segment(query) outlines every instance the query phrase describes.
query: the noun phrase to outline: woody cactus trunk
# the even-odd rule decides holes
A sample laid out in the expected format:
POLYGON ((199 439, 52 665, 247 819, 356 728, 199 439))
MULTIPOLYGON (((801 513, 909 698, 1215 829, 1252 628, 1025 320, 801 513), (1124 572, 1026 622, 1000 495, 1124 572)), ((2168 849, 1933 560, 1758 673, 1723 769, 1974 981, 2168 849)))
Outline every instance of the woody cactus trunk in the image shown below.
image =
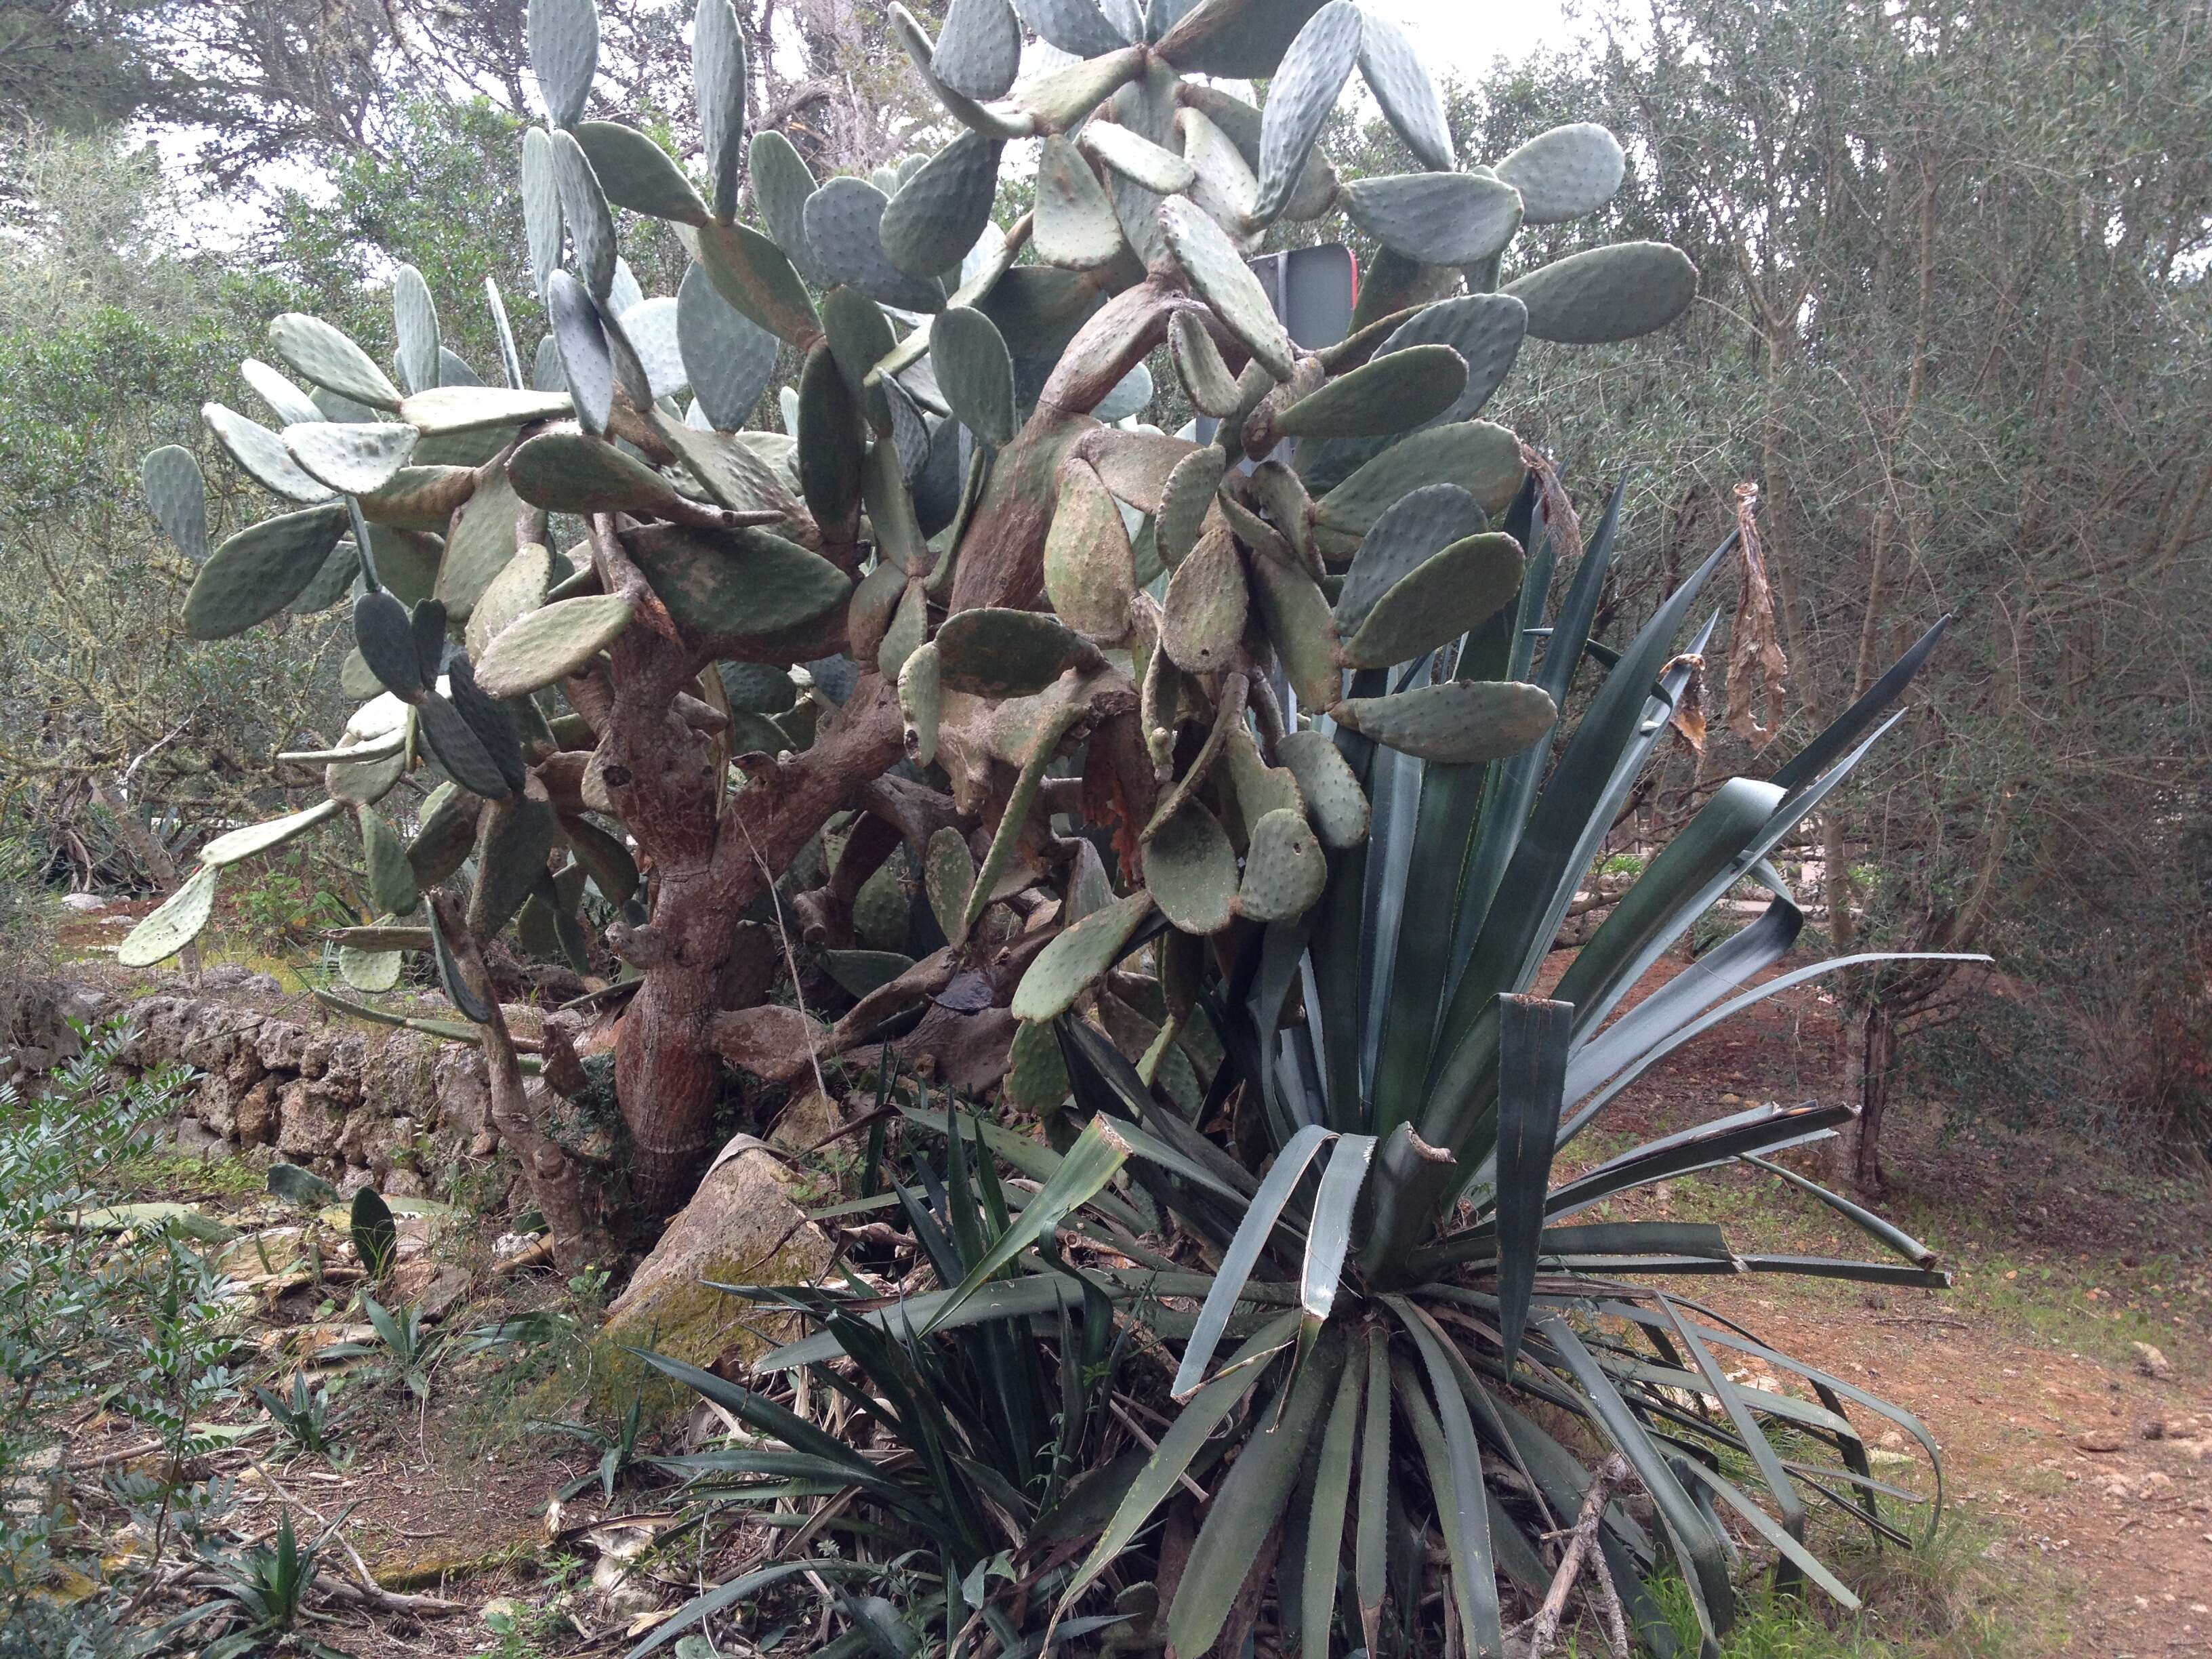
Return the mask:
POLYGON ((325 768, 326 800, 209 843, 192 877, 125 946, 126 962, 155 962, 191 941, 228 865, 346 817, 356 821, 376 918, 337 937, 354 988, 391 989, 410 950, 431 951, 470 1038, 487 1044, 565 1255, 597 1248, 546 1119, 549 1094, 577 1089, 583 1012, 619 1005, 614 1078, 643 1206, 662 1216, 681 1205, 707 1162, 723 1064, 781 1081, 922 1019, 910 1042, 978 1048, 983 1073, 1060 1077, 1048 1024, 1141 935, 1164 930, 1170 1005, 1144 1071, 1166 1057, 1211 936, 1298 916, 1366 831, 1369 805, 1329 730, 1443 764, 1476 766, 1526 749, 1553 726, 1553 699, 1535 684, 1452 676, 1460 641, 1501 616, 1522 587, 1523 550, 1499 525, 1528 481, 1515 434, 1478 418, 1526 339, 1607 343, 1664 325, 1693 297, 1690 262, 1660 244, 1605 246, 1506 276, 1514 234, 1599 208, 1623 176, 1620 147, 1597 126, 1559 127, 1487 167, 1462 163, 1413 41, 1346 0, 953 2, 939 40, 894 5, 895 29, 943 110, 939 149, 870 178, 817 179, 780 133, 744 134, 747 63, 731 0, 700 3, 694 68, 703 155, 677 158, 635 128, 588 118, 598 43, 591 0, 532 0, 529 40, 549 118, 521 147, 531 274, 550 329, 526 362, 488 282, 502 350, 488 381, 443 344, 428 285, 410 267, 393 282, 396 351, 387 366, 316 318, 279 316, 245 377, 275 425, 207 404, 213 440, 288 508, 210 549, 201 473, 182 448, 149 456, 149 501, 200 570, 183 611, 193 637, 222 639, 276 614, 351 604, 357 644, 340 678, 362 705, 337 744, 289 757, 325 768), (1343 216, 1380 244, 1346 340, 1310 353, 1288 338, 1245 261, 1271 223, 1343 216), (483 947, 512 926, 520 956, 622 966, 618 982, 529 1036, 502 1018, 483 947), (1316 141, 1355 69, 1422 170, 1341 183, 1316 141), (692 257, 675 296, 645 297, 617 252, 617 210, 667 222, 692 257), (1164 343, 1191 404, 1220 422, 1212 442, 1146 426, 1152 354, 1164 343), (1009 147, 1033 153, 1036 208, 1003 228, 992 216, 1009 147), (842 1006, 830 1024, 769 994, 786 969, 842 1006), (856 929, 902 865, 929 902, 856 929), (1199 77, 1265 77, 1264 110, 1199 77), (422 901, 465 874, 466 903, 422 901))

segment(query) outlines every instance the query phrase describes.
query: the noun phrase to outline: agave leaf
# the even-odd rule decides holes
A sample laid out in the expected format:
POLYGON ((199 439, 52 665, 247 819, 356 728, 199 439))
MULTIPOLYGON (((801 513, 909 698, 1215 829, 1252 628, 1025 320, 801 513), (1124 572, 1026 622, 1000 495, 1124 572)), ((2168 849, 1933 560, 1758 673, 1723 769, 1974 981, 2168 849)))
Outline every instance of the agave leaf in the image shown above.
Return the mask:
POLYGON ((1189 1400, 1204 1384, 1208 1364, 1264 1249, 1273 1241, 1277 1224, 1311 1162, 1335 1136, 1320 1125, 1310 1125, 1298 1131, 1283 1147, 1253 1197, 1215 1274, 1170 1388, 1177 1401, 1189 1400))
POLYGON ((1103 1118, 1094 1118, 1064 1156, 1058 1170, 1024 1208, 1018 1218, 996 1239, 920 1331, 924 1334, 943 1324, 966 1300, 1025 1251, 1057 1230, 1062 1221, 1100 1191, 1127 1161, 1131 1149, 1111 1121, 1103 1118))
POLYGON ((1186 1405, 1154 1449, 1080 1570, 1060 1595, 1060 1607, 1065 1610, 1118 1557, 1176 1486, 1218 1425, 1242 1402, 1269 1367, 1267 1362, 1295 1341, 1299 1319, 1295 1311, 1279 1316, 1255 1331, 1221 1373, 1186 1405))
POLYGON ((1316 1328, 1328 1319, 1333 1309, 1350 1242, 1357 1206, 1365 1182, 1376 1143, 1375 1135, 1347 1134, 1340 1138, 1321 1180, 1314 1204, 1302 1276, 1301 1304, 1308 1326, 1316 1328))
POLYGON ((1451 1564, 1451 1590, 1472 1652, 1503 1653, 1504 1648, 1481 1462, 1466 1397, 1434 1329, 1404 1297, 1385 1297, 1420 1351, 1435 1401, 1433 1409, 1413 1379, 1401 1372, 1393 1380, 1415 1432, 1437 1499, 1437 1517, 1451 1564))
POLYGON ((1533 1291, 1561 1102, 1572 1008, 1565 1002, 1510 995, 1501 999, 1501 1055, 1497 1152, 1497 1224, 1498 1244, 1498 1316, 1504 1364, 1510 1371, 1525 1328, 1533 1291))
POLYGON ((1200 1654, 1212 1647, 1264 1542, 1282 1522, 1298 1474, 1307 1461, 1323 1408, 1334 1398, 1344 1370, 1346 1345, 1340 1332, 1327 1330, 1282 1384, 1268 1429, 1251 1435, 1219 1486, 1194 1541, 1167 1621, 1170 1643, 1177 1653, 1200 1654))
POLYGON ((1350 1360, 1340 1374, 1320 1444, 1309 1506, 1300 1616, 1301 1652, 1310 1659, 1326 1659, 1330 1651, 1346 1520, 1349 1510, 1354 1449, 1359 1437, 1360 1410, 1367 1370, 1364 1351, 1350 1360))

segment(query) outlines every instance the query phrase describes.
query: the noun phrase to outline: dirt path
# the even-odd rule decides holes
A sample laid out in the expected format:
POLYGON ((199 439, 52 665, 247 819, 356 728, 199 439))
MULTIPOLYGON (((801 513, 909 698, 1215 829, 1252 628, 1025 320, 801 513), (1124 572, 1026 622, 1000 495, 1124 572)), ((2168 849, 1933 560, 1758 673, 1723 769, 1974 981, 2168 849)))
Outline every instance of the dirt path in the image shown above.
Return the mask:
MULTIPOLYGON (((1894 1105, 1886 1213, 1937 1249, 1957 1279, 1949 1292, 1881 1290, 1838 1281, 1763 1277, 1723 1283, 1705 1297, 1778 1347, 1913 1411, 1944 1452, 1948 1501, 1991 1537, 1985 1562, 2000 1580, 2018 1574, 2019 1659, 2078 1655, 2117 1659, 2212 1655, 2212 1198, 2201 1182, 2157 1175, 2148 1158, 2111 1156, 2045 1134, 2020 1137, 1978 1125, 1947 1136, 1936 1105, 1894 1105), (2146 1375, 2135 1344, 2159 1348, 2166 1374, 2146 1375)), ((1606 1127, 1645 1136, 1762 1101, 1832 1097, 1832 1026, 1826 1005, 1803 993, 1780 997, 1687 1047, 1623 1097, 1606 1127)), ((1881 1251, 1827 1212, 1748 1170, 1713 1172, 1680 1182, 1639 1212, 1715 1221, 1765 1249, 1863 1256, 1881 1251)))

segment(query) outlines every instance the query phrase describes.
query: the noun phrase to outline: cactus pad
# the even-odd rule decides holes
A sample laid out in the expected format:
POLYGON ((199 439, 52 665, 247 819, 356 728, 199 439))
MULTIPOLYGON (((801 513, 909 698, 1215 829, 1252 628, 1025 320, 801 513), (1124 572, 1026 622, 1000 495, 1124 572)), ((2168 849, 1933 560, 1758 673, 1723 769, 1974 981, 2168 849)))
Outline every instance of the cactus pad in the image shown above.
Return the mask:
POLYGON ((685 373, 693 391, 714 428, 732 432, 745 426, 774 373, 780 348, 778 337, 732 307, 720 295, 702 266, 688 268, 678 295, 678 338, 685 373))
POLYGON ((1086 156, 1122 177, 1161 197, 1188 191, 1195 182, 1196 173, 1190 161, 1125 126, 1113 123, 1096 120, 1085 123, 1078 133, 1077 148, 1086 156))
POLYGON ((301 469, 278 434, 219 404, 211 402, 202 406, 202 419, 240 468, 268 489, 292 501, 307 504, 329 501, 332 492, 329 487, 301 469))
POLYGON ((1286 733, 1276 745, 1276 758, 1296 776, 1310 818, 1324 845, 1335 849, 1356 846, 1367 837, 1371 816, 1370 805, 1350 765, 1332 738, 1317 730, 1308 729, 1286 733))
POLYGON ((142 481, 149 507, 158 524, 187 559, 198 565, 209 557, 210 547, 205 485, 198 464, 189 450, 171 444, 149 452, 142 465, 142 481))
POLYGON ((1153 900, 1149 893, 1140 889, 1084 916, 1047 944, 1026 969, 1011 1003, 1016 1018, 1033 1022, 1048 1021, 1067 1011, 1085 989, 1103 977, 1127 951, 1130 941, 1153 910, 1153 900))
POLYGON ((1316 503, 1315 528, 1326 552, 1351 552, 1385 510, 1410 490, 1438 479, 1449 479, 1471 493, 1487 514, 1502 513, 1519 489, 1526 471, 1517 437, 1509 429, 1485 422, 1467 422, 1431 428, 1403 439, 1359 469, 1316 503))
POLYGON ((1342 661, 1354 668, 1384 667, 1407 660, 1458 637, 1489 618, 1520 593, 1524 564, 1520 546, 1510 536, 1492 532, 1455 541, 1406 574, 1376 600, 1342 648, 1342 661))
POLYGON ((807 198, 804 211, 807 242, 825 273, 884 303, 901 309, 934 313, 945 304, 943 286, 933 277, 918 279, 893 262, 882 240, 882 223, 889 204, 883 192, 864 179, 842 176, 829 181, 807 198))
POLYGON ((188 636, 210 641, 231 636, 276 613, 307 588, 324 566, 349 526, 345 507, 332 502, 266 520, 228 538, 202 564, 185 601, 184 623, 188 636))
POLYGON ((1625 154, 1614 136, 1602 126, 1586 122, 1553 128, 1521 145, 1496 166, 1497 178, 1520 191, 1528 224, 1544 225, 1571 220, 1598 210, 1615 194, 1625 174, 1625 154))
POLYGON ((1207 935, 1224 930, 1233 920, 1239 880, 1236 854, 1225 832, 1211 813, 1195 799, 1187 801, 1144 843, 1144 872, 1150 896, 1170 921, 1186 933, 1207 935))
POLYGON ((387 484, 410 456, 419 435, 413 426, 397 422, 366 424, 337 423, 319 421, 288 427, 283 435, 283 445, 302 471, 320 483, 348 495, 371 494, 387 484))
POLYGON ((982 313, 963 305, 948 307, 931 321, 930 356, 946 403, 952 414, 983 441, 1000 447, 1012 441, 1018 424, 1012 357, 995 325, 982 313))
POLYGON ((598 14, 593 0, 529 0, 526 11, 526 32, 531 64, 551 119, 556 126, 570 126, 581 118, 596 70, 599 34, 598 14))
POLYGON ((1011 88, 1019 67, 1022 43, 1019 22, 1007 0, 951 0, 933 55, 932 68, 938 79, 963 96, 981 102, 1000 98, 1011 88))
POLYGON ((1549 696, 1535 686, 1513 682, 1455 681, 1383 696, 1344 699, 1332 712, 1341 723, 1395 750, 1423 759, 1453 763, 1474 763, 1503 758, 1523 750, 1551 730, 1557 711, 1549 696))
POLYGON ((1455 156, 1442 99, 1416 48, 1401 27, 1379 12, 1367 12, 1358 52, 1358 63, 1363 76, 1389 122, 1424 167, 1436 173, 1449 173, 1455 165, 1455 156))
POLYGON ((1060 474, 1059 496, 1044 550, 1044 583, 1055 611, 1073 629, 1102 638, 1117 641, 1127 629, 1135 587, 1133 550, 1121 511, 1093 469, 1079 463, 1066 467, 1060 474))
POLYGON ((760 530, 746 529, 716 536, 666 529, 630 536, 629 550, 677 622, 706 638, 730 638, 775 635, 817 622, 847 602, 853 586, 835 565, 802 547, 760 530))
POLYGON ((285 817, 229 831, 210 841, 198 853, 203 864, 211 868, 224 866, 284 845, 335 816, 342 809, 339 801, 325 800, 285 817))
POLYGON ((149 967, 184 950, 202 932, 210 916, 219 872, 215 866, 203 864, 163 903, 138 923, 118 947, 117 960, 121 966, 134 969, 149 967))
POLYGON ((1244 631, 1250 600, 1243 561, 1228 528, 1218 524, 1199 536, 1195 544, 1174 568, 1163 608, 1160 645, 1169 660, 1189 673, 1200 674, 1219 672, 1233 661, 1244 631))
POLYGON ((994 699, 1030 696, 1046 689, 1067 669, 1092 656, 1084 639, 1057 617, 1046 613, 1009 609, 976 608, 956 612, 939 628, 935 642, 941 661, 944 684, 948 690, 994 699))
POLYGON ((710 213, 676 162, 654 141, 634 128, 619 123, 593 121, 580 123, 572 134, 590 164, 606 202, 651 216, 696 226, 707 222, 710 213))
MULTIPOLYGON (((1225 325, 1244 343, 1255 359, 1279 380, 1289 378, 1294 360, 1291 344, 1263 288, 1226 234, 1204 210, 1186 198, 1172 198, 1160 204, 1159 222, 1170 248, 1199 294, 1214 307, 1225 325)), ((1332 6, 1350 9, 1346 0, 1332 0, 1332 6)))
POLYGON ((1638 337, 1661 328, 1681 314, 1696 296, 1698 272, 1686 254, 1669 244, 1644 241, 1613 244, 1570 255, 1522 275, 1501 290, 1522 301, 1528 311, 1528 332, 1537 338, 1571 343, 1603 343, 1638 337))
POLYGON ((1376 601, 1396 584, 1450 544, 1487 530, 1487 518, 1478 501, 1455 484, 1430 483, 1409 491, 1385 509, 1367 532, 1349 570, 1334 611, 1341 629, 1356 629, 1376 601))
POLYGON ((1378 356, 1347 374, 1333 378, 1313 392, 1283 409, 1275 417, 1276 430, 1291 436, 1374 436, 1404 431, 1421 425, 1450 407, 1462 393, 1468 375, 1466 362, 1450 346, 1420 343, 1378 356))
POLYGON ((1072 140, 1056 135, 1045 138, 1035 186, 1034 239, 1039 258, 1053 267, 1092 270, 1108 265, 1121 253, 1126 243, 1108 193, 1072 140))
POLYGON ((1503 250, 1522 222, 1522 204, 1514 189, 1495 179, 1472 173, 1429 173, 1369 178, 1352 181, 1342 189, 1346 210, 1356 224, 1390 248, 1414 260, 1431 264, 1472 264, 1490 259, 1503 250))
POLYGON ((491 640, 475 671, 481 689, 495 697, 515 697, 550 684, 580 668, 628 629, 635 611, 629 600, 618 595, 592 595, 567 599, 535 610, 507 625, 491 640))
POLYGON ((966 131, 905 180, 882 212, 879 230, 882 250, 902 274, 933 283, 942 272, 957 268, 990 223, 989 214, 995 196, 1003 141, 966 131))
POLYGON ((399 391, 362 349, 335 327, 315 317, 295 313, 277 316, 269 326, 269 339, 275 354, 307 381, 371 408, 397 410, 401 401, 399 391))
POLYGON ((1347 0, 1330 0, 1312 15, 1292 41, 1272 81, 1262 115, 1257 170, 1260 191, 1256 217, 1263 223, 1279 216, 1289 204, 1310 155, 1360 53, 1364 20, 1359 9, 1347 0))
POLYGON ((1328 879, 1328 862, 1317 834, 1304 816, 1293 811, 1279 809, 1263 813, 1251 832, 1243 872, 1235 903, 1238 915, 1259 921, 1285 921, 1301 915, 1320 898, 1328 879))

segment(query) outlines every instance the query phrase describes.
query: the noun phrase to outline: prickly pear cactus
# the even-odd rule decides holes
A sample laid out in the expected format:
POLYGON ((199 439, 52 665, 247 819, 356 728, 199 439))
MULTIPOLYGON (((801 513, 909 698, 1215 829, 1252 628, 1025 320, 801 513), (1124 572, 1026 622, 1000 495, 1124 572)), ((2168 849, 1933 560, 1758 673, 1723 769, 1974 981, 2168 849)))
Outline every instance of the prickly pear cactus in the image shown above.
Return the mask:
MULTIPOLYGON (((362 826, 367 890, 391 915, 340 942, 370 987, 391 983, 391 952, 429 945, 418 897, 472 860, 471 932, 517 921, 521 948, 597 960, 588 919, 624 906, 608 937, 647 986, 672 960, 717 961, 769 876, 796 875, 811 970, 868 988, 811 1045, 817 1056, 881 1039, 921 1007, 1039 1020, 1085 1007, 1161 1087, 1186 1091, 1214 1058, 1194 1023, 1204 933, 1297 921, 1364 838, 1373 746, 1472 766, 1525 749, 1551 726, 1550 699, 1504 673, 1536 515, 1519 441, 1480 416, 1525 339, 1608 342, 1664 325, 1693 297, 1694 271, 1675 249, 1629 243, 1518 270, 1514 235, 1599 208, 1621 181, 1621 148, 1600 127, 1563 126, 1486 167, 1458 157, 1415 39, 1348 0, 957 1, 939 40, 894 4, 894 30, 945 114, 942 148, 871 177, 818 179, 781 132, 746 130, 744 44, 728 0, 702 0, 695 75, 704 155, 679 161, 636 130, 587 117, 599 43, 591 0, 531 0, 528 40, 550 118, 518 155, 532 276, 550 326, 526 360, 488 282, 501 360, 482 376, 445 346, 428 284, 401 269, 388 365, 315 318, 279 317, 247 377, 270 422, 206 405, 212 437, 282 509, 208 550, 204 490, 181 451, 149 458, 149 504, 201 569, 185 611, 194 636, 219 640, 290 608, 351 605, 356 644, 341 678, 364 706, 321 763, 331 801, 246 833, 259 851, 343 815, 362 826), (1382 245, 1346 339, 1310 351, 1291 341, 1246 260, 1269 224, 1343 217, 1382 245), (1356 73, 1424 170, 1343 182, 1318 140, 1356 73), (619 254, 620 210, 671 224, 692 258, 675 295, 643 296, 619 254), (1210 442, 1146 425, 1152 352, 1163 344, 1191 403, 1219 422, 1210 442), (1034 212, 998 223, 1000 173, 1017 151, 1036 152, 1034 212), (835 765, 880 755, 862 775, 824 780, 807 769, 836 737, 835 765), (441 782, 427 801, 379 805, 415 780, 441 782), (1213 81, 1266 79, 1264 109, 1213 81), (1150 945, 1154 975, 1115 974, 1150 945), (682 761, 639 777, 645 751, 682 761)), ((134 960, 179 950, 208 913, 222 842, 188 889, 132 937, 134 960)), ((687 1041, 775 1071, 711 1003, 623 1075, 645 1088, 687 1041)), ((1024 1079, 1059 1075, 1027 1039, 1024 1079)))

